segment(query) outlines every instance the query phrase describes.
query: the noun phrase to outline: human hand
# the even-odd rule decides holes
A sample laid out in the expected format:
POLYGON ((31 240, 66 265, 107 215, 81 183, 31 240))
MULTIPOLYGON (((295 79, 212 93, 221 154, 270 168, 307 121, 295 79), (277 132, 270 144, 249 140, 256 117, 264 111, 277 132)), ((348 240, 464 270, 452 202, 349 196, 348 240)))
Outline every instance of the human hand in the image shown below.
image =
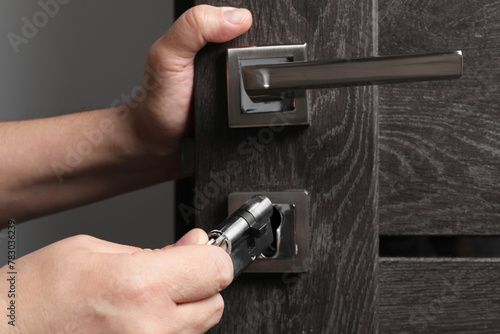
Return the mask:
MULTIPOLYGON (((84 235, 67 238, 18 259, 16 265, 19 279, 16 300, 17 318, 15 327, 9 328, 9 333, 38 334, 49 333, 53 334, 100 333, 115 334, 163 333, 203 333, 220 321, 224 304, 219 292, 232 282, 233 271, 232 262, 228 254, 218 247, 204 245, 208 240, 206 233, 198 228, 189 232, 174 245, 152 250, 116 244, 84 235)), ((4 286, 2 291, 9 291, 4 286)))
POLYGON ((214 7, 206 5, 200 5, 192 8, 183 14, 174 24, 167 33, 154 43, 149 52, 142 93, 131 103, 136 105, 135 112, 138 136, 145 145, 145 149, 150 153, 166 155, 179 150, 182 138, 192 134, 193 118, 191 107, 193 95, 194 65, 194 59, 198 51, 209 42, 219 43, 228 41, 240 35, 249 29, 252 23, 252 15, 248 10, 228 7, 214 7))
MULTIPOLYGON (((132 90, 137 95, 125 105, 119 107, 120 100, 116 99, 109 108, 22 122, 5 122, 0 125, 0 136, 2 140, 2 155, 10 158, 0 161, 0 183, 9 196, 0 196, 0 223, 14 217, 19 222, 86 204, 109 197, 181 177, 181 139, 191 134, 193 130, 191 103, 193 97, 194 63, 195 54, 208 42, 224 42, 234 38, 248 30, 253 20, 248 10, 239 11, 233 8, 219 8, 208 6, 198 6, 189 10, 152 46, 148 56, 146 71, 141 91, 132 90)), ((123 94, 122 98, 127 99, 129 95, 123 94)))

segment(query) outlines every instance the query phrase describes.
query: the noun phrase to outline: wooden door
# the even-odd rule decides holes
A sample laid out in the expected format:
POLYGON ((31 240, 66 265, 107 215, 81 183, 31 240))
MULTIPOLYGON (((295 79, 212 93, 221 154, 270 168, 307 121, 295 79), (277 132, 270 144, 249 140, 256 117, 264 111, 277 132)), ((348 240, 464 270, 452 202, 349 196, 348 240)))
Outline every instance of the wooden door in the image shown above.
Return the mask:
POLYGON ((425 1, 327 0, 317 1, 285 0, 262 1, 252 0, 210 1, 193 2, 249 8, 254 16, 254 25, 246 35, 223 45, 209 45, 197 56, 195 92, 196 148, 195 178, 178 184, 178 204, 190 205, 195 213, 193 224, 208 231, 227 216, 227 195, 242 191, 282 191, 292 189, 306 189, 310 195, 310 271, 302 274, 242 274, 223 294, 226 305, 221 323, 210 332, 217 333, 376 333, 453 332, 499 332, 500 325, 499 289, 494 283, 500 275, 500 262, 496 259, 454 259, 378 258, 379 235, 431 235, 498 234, 500 230, 499 138, 498 89, 498 33, 499 11, 495 1, 425 1), (311 126, 287 127, 279 132, 260 128, 229 129, 227 121, 225 49, 234 46, 299 44, 308 43, 308 59, 354 58, 366 56, 464 49, 466 75, 459 81, 309 91, 311 126), (431 146, 436 127, 445 131, 438 145, 431 146), (472 129, 464 115, 478 118, 472 129), (220 182, 222 174, 229 181, 220 182))
MULTIPOLYGON (((464 62, 464 75, 460 80, 379 87, 379 216, 379 229, 382 236, 453 236, 459 241, 468 236, 483 236, 483 240, 490 241, 485 236, 500 235, 500 3, 496 1, 447 0, 443 1, 379 1, 379 54, 419 53, 440 50, 463 50, 464 62)), ((380 333, 500 333, 500 262, 498 257, 500 245, 496 238, 496 258, 381 258, 379 266, 379 299, 380 333)))

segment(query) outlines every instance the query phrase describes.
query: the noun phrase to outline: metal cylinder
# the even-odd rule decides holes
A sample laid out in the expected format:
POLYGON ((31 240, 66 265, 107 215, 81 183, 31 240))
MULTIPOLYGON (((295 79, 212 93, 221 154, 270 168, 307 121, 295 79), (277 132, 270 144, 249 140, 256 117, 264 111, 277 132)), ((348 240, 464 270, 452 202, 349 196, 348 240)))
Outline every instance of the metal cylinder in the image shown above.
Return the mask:
POLYGON ((209 244, 218 246, 224 249, 231 255, 233 245, 238 243, 238 241, 246 236, 252 228, 259 227, 261 222, 263 226, 266 220, 271 217, 273 210, 272 202, 266 197, 261 195, 256 195, 250 199, 237 210, 223 221, 217 228, 209 232, 208 236, 210 240, 209 244))
POLYGON ((260 195, 255 195, 244 204, 242 205, 240 209, 249 212, 253 216, 256 222, 266 220, 264 219, 270 218, 273 212, 273 207, 272 203, 266 196, 260 195))

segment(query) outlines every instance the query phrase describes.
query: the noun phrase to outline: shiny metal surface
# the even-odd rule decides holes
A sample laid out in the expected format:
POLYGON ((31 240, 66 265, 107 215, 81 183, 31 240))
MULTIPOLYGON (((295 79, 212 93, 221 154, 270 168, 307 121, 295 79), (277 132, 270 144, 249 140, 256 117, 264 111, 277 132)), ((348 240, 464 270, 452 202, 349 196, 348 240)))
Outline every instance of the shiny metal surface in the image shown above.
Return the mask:
POLYGON ((245 272, 279 273, 292 272, 307 272, 310 267, 309 238, 309 203, 308 193, 302 189, 282 192, 251 192, 231 193, 228 198, 228 212, 233 212, 247 200, 257 193, 265 196, 271 200, 275 209, 279 210, 282 216, 282 221, 276 232, 276 250, 270 253, 264 252, 268 256, 260 256, 247 268, 245 272))
POLYGON ((240 210, 244 210, 247 211, 254 217, 255 221, 258 221, 269 218, 272 214, 273 204, 270 199, 262 195, 254 196, 244 204, 241 206, 240 210))
MULTIPOLYGON (((281 222, 277 227, 275 233, 275 240, 272 245, 261 254, 261 259, 289 259, 294 258, 297 254, 297 245, 295 229, 296 220, 295 217, 295 204, 285 204, 275 203, 273 206, 281 222)), ((271 217, 271 222, 273 226, 273 217, 271 217)))
POLYGON ((207 244, 221 247, 230 254, 232 253, 233 244, 237 243, 253 228, 262 228, 273 213, 273 204, 267 197, 260 195, 255 195, 247 201, 237 210, 233 212, 215 229, 208 233, 209 242, 207 244))
POLYGON ((404 55, 351 59, 327 61, 297 61, 286 63, 262 65, 242 66, 241 71, 245 90, 250 97, 277 93, 289 90, 299 90, 321 88, 332 88, 337 87, 410 82, 450 79, 462 77, 462 55, 461 51, 450 52, 416 55, 404 55))
POLYGON ((224 234, 220 231, 211 231, 209 235, 210 240, 207 243, 207 245, 212 245, 217 246, 223 249, 229 254, 230 254, 232 249, 230 239, 224 234))
POLYGON ((249 229, 249 225, 247 221, 241 217, 230 215, 218 228, 213 230, 208 233, 208 237, 210 240, 208 244, 212 244, 220 247, 227 251, 230 255, 232 251, 232 245, 242 238, 249 229))
POLYGON ((307 61, 306 44, 294 45, 230 48, 227 53, 228 123, 230 128, 293 125, 310 125, 310 119, 306 89, 396 83, 450 79, 459 78, 462 74, 462 55, 460 51, 415 55, 389 56, 339 60, 329 60, 307 61))
POLYGON ((294 45, 251 47, 228 48, 227 53, 227 82, 228 104, 228 124, 230 128, 251 127, 291 125, 309 125, 309 119, 307 95, 305 91, 299 91, 282 93, 262 99, 251 99, 244 90, 241 72, 242 66, 249 64, 259 64, 264 60, 268 63, 288 61, 290 62, 307 60, 306 53, 306 44, 294 45))
POLYGON ((260 195, 255 195, 249 199, 233 212, 218 226, 213 230, 208 233, 209 240, 206 244, 217 246, 225 250, 230 256, 233 262, 234 277, 236 277, 242 272, 266 249, 272 244, 275 239, 270 219, 273 213, 273 204, 267 197, 260 195))

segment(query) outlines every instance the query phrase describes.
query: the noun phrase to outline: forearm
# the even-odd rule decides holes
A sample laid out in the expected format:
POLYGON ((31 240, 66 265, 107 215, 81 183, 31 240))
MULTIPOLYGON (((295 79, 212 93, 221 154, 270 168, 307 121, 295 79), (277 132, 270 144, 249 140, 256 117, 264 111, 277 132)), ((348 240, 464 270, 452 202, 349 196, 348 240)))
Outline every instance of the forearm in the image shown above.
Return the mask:
POLYGON ((146 151, 141 143, 135 112, 124 106, 119 108, 98 110, 51 118, 0 124, 0 138, 2 138, 0 149, 0 225, 6 223, 9 217, 21 221, 67 209, 154 184, 176 178, 180 175, 180 154, 178 148, 174 147, 160 156, 146 151))
POLYGON ((128 106, 117 109, 108 109, 38 120, 0 124, 0 226, 10 218, 20 221, 85 204, 121 193, 176 178, 181 176, 180 141, 193 133, 193 116, 191 107, 193 95, 194 59, 198 51, 209 42, 217 43, 229 41, 248 30, 252 22, 251 14, 246 10, 239 10, 229 7, 219 8, 203 5, 194 7, 177 20, 168 32, 155 42, 148 53, 147 64, 142 89, 128 106))

